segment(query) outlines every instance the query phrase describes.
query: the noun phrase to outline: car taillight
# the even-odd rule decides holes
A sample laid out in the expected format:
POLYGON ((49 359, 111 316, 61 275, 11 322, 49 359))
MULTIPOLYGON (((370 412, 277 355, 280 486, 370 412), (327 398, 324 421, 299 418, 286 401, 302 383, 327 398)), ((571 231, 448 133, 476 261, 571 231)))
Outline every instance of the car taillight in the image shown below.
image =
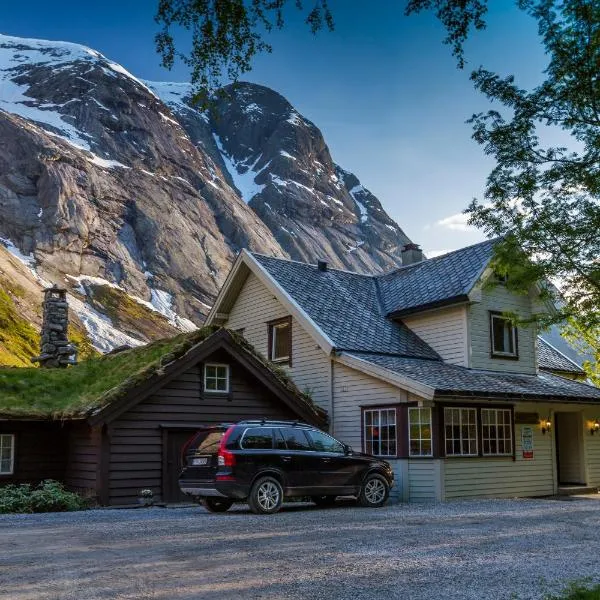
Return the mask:
POLYGON ((225 449, 226 443, 234 428, 234 426, 232 426, 227 429, 220 442, 217 459, 219 466, 223 466, 230 467, 234 466, 236 462, 235 455, 231 452, 225 449))

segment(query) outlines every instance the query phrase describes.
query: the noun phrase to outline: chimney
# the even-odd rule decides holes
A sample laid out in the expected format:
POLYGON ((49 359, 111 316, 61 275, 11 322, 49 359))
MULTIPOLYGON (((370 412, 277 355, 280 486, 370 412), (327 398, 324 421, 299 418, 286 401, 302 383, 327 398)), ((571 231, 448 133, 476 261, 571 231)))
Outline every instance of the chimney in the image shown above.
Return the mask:
POLYGON ((68 305, 66 297, 66 290, 54 286, 45 290, 43 306, 43 321, 41 335, 41 351, 40 356, 32 358, 32 362, 38 362, 42 368, 65 368, 69 365, 76 364, 77 349, 73 344, 69 343, 67 335, 68 327, 68 305))
POLYGON ((318 271, 322 272, 326 272, 328 268, 328 261, 318 260, 317 265, 318 271))
POLYGON ((401 253, 402 265, 404 266, 413 264, 424 261, 423 253, 421 249, 418 244, 409 243, 402 247, 401 253))

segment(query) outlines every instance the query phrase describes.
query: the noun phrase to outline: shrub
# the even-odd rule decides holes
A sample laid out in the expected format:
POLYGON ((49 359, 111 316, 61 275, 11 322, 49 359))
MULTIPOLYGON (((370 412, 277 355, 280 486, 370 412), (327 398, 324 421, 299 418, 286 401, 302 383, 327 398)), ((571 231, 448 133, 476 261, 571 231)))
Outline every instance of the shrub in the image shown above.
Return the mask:
POLYGON ((61 483, 53 480, 45 480, 35 487, 28 484, 14 485, 10 484, 0 488, 0 513, 25 513, 58 512, 81 510, 87 508, 86 502, 80 495, 67 491, 61 483))

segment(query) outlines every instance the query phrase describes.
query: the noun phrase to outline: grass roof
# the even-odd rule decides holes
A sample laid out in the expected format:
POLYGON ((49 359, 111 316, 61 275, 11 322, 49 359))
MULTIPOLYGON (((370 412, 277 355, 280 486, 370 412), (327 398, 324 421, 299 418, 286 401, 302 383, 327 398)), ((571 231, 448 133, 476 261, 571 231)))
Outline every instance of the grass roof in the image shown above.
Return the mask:
MULTIPOLYGON (((0 418, 45 418, 52 419, 84 417, 122 397, 131 389, 159 372, 167 365, 175 361, 220 328, 212 326, 154 342, 144 346, 87 360, 65 369, 21 368, 0 368, 0 418)), ((284 387, 301 398, 321 419, 325 420, 326 413, 314 405, 308 395, 300 392, 285 371, 272 364, 259 353, 239 334, 229 331, 235 342, 269 368, 284 387)))

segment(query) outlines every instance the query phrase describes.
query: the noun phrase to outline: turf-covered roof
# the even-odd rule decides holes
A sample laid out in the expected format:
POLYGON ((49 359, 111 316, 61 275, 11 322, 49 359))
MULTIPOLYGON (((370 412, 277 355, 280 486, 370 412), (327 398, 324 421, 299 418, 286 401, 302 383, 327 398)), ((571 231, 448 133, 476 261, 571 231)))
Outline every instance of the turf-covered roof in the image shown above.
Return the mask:
POLYGON ((326 413, 314 405, 309 397, 298 389, 284 371, 271 363, 261 355, 240 334, 215 327, 206 327, 171 338, 160 340, 144 346, 87 360, 67 369, 17 368, 0 368, 0 418, 36 418, 59 419, 85 418, 116 402, 147 381, 158 375, 219 331, 226 332, 227 338, 241 350, 260 362, 281 385, 322 422, 326 421, 326 413))

